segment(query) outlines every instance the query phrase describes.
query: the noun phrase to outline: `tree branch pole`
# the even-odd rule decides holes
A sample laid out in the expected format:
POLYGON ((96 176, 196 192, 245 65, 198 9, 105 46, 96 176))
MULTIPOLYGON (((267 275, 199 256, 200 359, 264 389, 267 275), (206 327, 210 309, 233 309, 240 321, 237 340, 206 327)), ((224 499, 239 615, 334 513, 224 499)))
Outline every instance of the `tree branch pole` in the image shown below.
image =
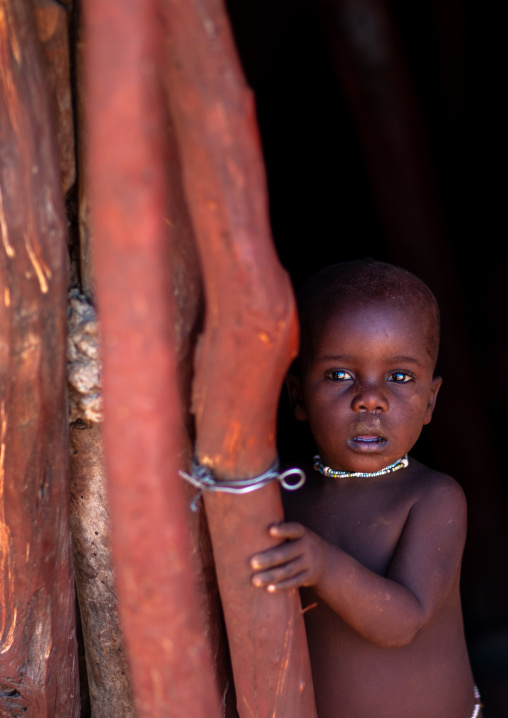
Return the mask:
MULTIPOLYGON (((283 378, 297 350, 297 324, 292 287, 276 256, 269 227, 266 184, 252 96, 239 65, 225 10, 218 0, 161 0, 165 28, 167 87, 183 168, 184 186, 200 253, 206 292, 206 325, 197 359, 193 401, 197 430, 197 457, 221 478, 248 478, 266 471, 276 456, 275 429, 277 404, 283 378)), ((205 501, 233 663, 238 710, 241 716, 270 716, 311 718, 316 715, 304 628, 297 590, 273 596, 251 587, 248 559, 252 552, 273 545, 266 528, 283 517, 278 485, 272 484, 246 496, 206 494, 205 501)))
POLYGON ((65 352, 67 283, 66 232, 58 159, 48 95, 30 2, 0 0, 0 435, 0 715, 44 717, 55 716, 78 718, 80 709, 76 651, 74 587, 71 566, 67 483, 68 447, 65 352))
POLYGON ((89 172, 99 315, 103 335, 104 437, 113 552, 119 593, 119 605, 133 679, 134 696, 139 715, 206 718, 219 716, 219 700, 211 667, 211 661, 194 584, 187 511, 178 465, 183 429, 174 350, 169 234, 172 230, 166 193, 164 119, 158 72, 160 38, 155 5, 151 0, 127 0, 119 4, 88 0, 85 4, 86 79, 88 92, 89 172))

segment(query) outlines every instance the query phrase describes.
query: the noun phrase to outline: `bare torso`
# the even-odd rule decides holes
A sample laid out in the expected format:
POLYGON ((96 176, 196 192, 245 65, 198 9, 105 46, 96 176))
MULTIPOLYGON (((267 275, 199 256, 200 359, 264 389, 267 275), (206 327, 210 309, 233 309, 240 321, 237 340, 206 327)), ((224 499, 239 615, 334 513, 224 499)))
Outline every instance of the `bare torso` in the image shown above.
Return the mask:
MULTIPOLYGON (((431 619, 406 646, 387 647, 369 641, 352 628, 310 588, 301 589, 319 718, 471 718, 475 703, 472 676, 464 638, 459 589, 460 565, 457 565, 451 584, 431 619)), ((409 517, 431 486, 452 481, 412 460, 408 468, 392 474, 370 479, 327 479, 306 466, 307 483, 302 490, 285 496, 286 520, 300 522, 329 543, 340 548, 367 568, 381 576, 388 577, 393 569, 394 558, 409 517)), ((419 529, 422 535, 433 530, 432 521, 421 517, 419 529)), ((423 565, 419 571, 431 571, 432 567, 423 565)))

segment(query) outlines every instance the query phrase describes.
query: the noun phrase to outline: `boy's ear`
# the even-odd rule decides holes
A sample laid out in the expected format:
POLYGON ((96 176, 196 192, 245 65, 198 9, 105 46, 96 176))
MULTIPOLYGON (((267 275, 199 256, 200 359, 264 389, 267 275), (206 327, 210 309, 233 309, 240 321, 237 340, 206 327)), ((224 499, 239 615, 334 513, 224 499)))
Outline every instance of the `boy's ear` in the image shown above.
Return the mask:
POLYGON ((286 382, 290 404, 296 419, 300 421, 304 421, 307 420, 307 416, 303 402, 301 387, 301 382, 299 376, 292 372, 287 375, 286 382))
POLYGON ((431 422, 432 415, 435 406, 438 393, 442 383, 442 378, 438 376, 433 379, 427 408, 423 424, 425 425, 431 422))

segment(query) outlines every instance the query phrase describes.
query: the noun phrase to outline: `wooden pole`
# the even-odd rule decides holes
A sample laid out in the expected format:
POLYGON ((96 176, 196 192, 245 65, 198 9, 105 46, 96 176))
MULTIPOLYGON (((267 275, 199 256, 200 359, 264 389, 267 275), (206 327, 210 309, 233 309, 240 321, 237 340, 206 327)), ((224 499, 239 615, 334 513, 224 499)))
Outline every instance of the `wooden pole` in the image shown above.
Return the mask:
POLYGON ((187 509, 178 468, 183 432, 174 347, 170 261, 171 216, 167 213, 165 164, 167 160, 163 106, 158 70, 160 39, 155 3, 150 0, 128 0, 122 3, 104 3, 99 0, 85 2, 89 146, 89 175, 96 264, 97 298, 103 338, 104 398, 104 439, 113 549, 121 615, 134 685, 134 695, 139 715, 209 718, 219 715, 219 701, 194 583, 187 509))
POLYGON ((52 111, 57 142, 63 195, 67 193, 76 180, 76 172, 74 130, 70 73, 70 59, 68 30, 69 20, 69 11, 56 0, 32 0, 37 31, 41 46, 52 111))
POLYGON ((48 96, 30 2, 0 0, 0 446, 0 715, 61 716, 79 718, 79 699, 74 612, 75 603, 70 554, 67 471, 68 463, 65 345, 67 275, 66 256, 66 229, 61 192, 59 165, 48 96))
MULTIPOLYGON (((297 349, 297 323, 291 285, 274 252, 269 226, 266 187, 252 95, 242 76, 226 14, 219 0, 161 0, 165 28, 167 88, 183 166, 184 185, 200 253, 206 292, 206 325, 197 360, 193 403, 196 421, 198 459, 223 478, 247 478, 265 471, 276 457, 275 422, 279 392, 286 370, 297 349)), ((272 596, 251 587, 248 559, 252 552, 273 545, 267 531, 269 524, 283 518, 278 485, 272 484, 247 496, 207 495, 205 502, 231 651, 239 715, 309 717, 316 716, 303 623, 297 591, 272 596)))
POLYGON ((120 623, 110 547, 110 524, 106 493, 101 424, 82 423, 71 426, 71 523, 73 551, 77 590, 86 658, 87 682, 93 718, 109 718, 116 715, 126 718, 135 718, 136 714, 131 687, 129 670, 120 623))

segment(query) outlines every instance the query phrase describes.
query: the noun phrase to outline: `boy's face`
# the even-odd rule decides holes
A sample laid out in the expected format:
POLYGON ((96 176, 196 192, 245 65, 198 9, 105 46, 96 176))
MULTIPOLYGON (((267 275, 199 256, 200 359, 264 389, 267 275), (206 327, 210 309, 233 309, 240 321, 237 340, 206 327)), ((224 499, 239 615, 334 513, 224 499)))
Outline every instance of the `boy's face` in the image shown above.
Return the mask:
POLYGON ((382 301, 351 303, 336 309, 315 334, 315 344, 308 351, 299 376, 291 376, 288 381, 296 418, 300 420, 308 420, 322 460, 325 464, 336 470, 375 472, 398 460, 410 450, 419 436, 422 426, 430 421, 441 379, 433 377, 433 362, 430 356, 424 316, 413 309, 407 310, 382 301))

